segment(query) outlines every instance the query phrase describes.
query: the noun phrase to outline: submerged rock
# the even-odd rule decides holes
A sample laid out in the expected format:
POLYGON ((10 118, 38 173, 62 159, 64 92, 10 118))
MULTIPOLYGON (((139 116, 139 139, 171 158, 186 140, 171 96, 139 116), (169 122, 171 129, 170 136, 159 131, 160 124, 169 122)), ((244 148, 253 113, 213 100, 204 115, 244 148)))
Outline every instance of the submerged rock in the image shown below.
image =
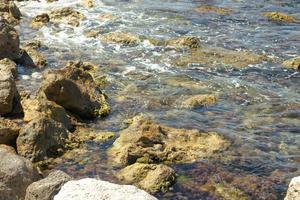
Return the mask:
POLYGON ((300 176, 296 177, 294 177, 291 181, 289 185, 287 193, 284 200, 299 200, 300 196, 300 176))
POLYGON ((43 179, 33 183, 29 185, 26 191, 26 195, 25 200, 52 200, 54 197, 60 190, 63 184, 67 182, 72 180, 72 177, 67 174, 63 172, 58 170, 58 171, 51 172, 47 177, 43 179))
POLYGON ((51 23, 60 24, 60 23, 67 24, 74 26, 79 26, 81 21, 81 20, 85 19, 85 16, 81 13, 72 9, 73 8, 62 8, 53 10, 49 13, 50 21, 51 23))
POLYGON ((30 161, 24 158, 13 153, 11 153, 0 151, 0 175, 1 179, 0 186, 0 199, 11 200, 23 200, 25 196, 26 188, 33 182, 38 180, 39 176, 37 171, 30 161))
POLYGON ((134 186, 126 185, 119 185, 99 180, 88 178, 75 181, 70 181, 63 185, 61 189, 58 194, 54 198, 54 200, 111 200, 157 200, 157 199, 144 191, 139 189, 134 186))
POLYGON ((284 13, 278 12, 268 12, 264 13, 264 16, 271 20, 282 22, 294 23, 298 21, 297 20, 295 17, 288 15, 284 13))
POLYGON ((185 37, 181 37, 167 41, 166 44, 168 45, 183 48, 181 47, 195 48, 199 48, 201 47, 200 40, 198 38, 191 36, 183 36, 185 37))
POLYGON ((170 162, 193 162, 201 158, 206 158, 212 156, 212 155, 225 149, 230 145, 229 141, 217 134, 212 132, 205 133, 201 133, 197 130, 178 129, 156 124, 149 120, 137 117, 133 119, 132 124, 126 129, 120 132, 120 137, 114 142, 112 147, 107 153, 112 164, 121 165, 128 165, 137 162, 151 163, 170 162))
POLYGON ((251 65, 257 64, 267 60, 269 59, 266 56, 262 55, 257 55, 249 52, 239 51, 234 51, 218 48, 204 48, 206 49, 195 50, 197 51, 192 51, 188 54, 182 56, 175 60, 175 65, 180 66, 186 66, 190 64, 200 65, 203 66, 208 67, 227 66, 237 68, 243 68, 248 66, 251 65))
POLYGON ((50 71, 44 75, 44 80, 40 89, 40 95, 47 97, 51 101, 53 101, 62 106, 67 110, 80 117, 84 119, 91 119, 95 118, 99 116, 106 116, 109 112, 109 107, 104 95, 98 87, 93 78, 89 73, 80 69, 76 67, 66 67, 60 70, 54 70, 50 71))
POLYGON ((109 140, 114 138, 115 137, 115 133, 113 132, 109 132, 97 131, 96 129, 81 127, 77 126, 76 129, 76 130, 73 135, 73 136, 77 138, 77 140, 81 143, 87 141, 93 141, 97 143, 101 143, 109 140))
POLYGON ((16 123, 10 120, 2 118, 0 118, 0 144, 4 144, 12 146, 15 146, 17 137, 18 137, 20 129, 20 126, 16 123))
POLYGON ((205 95, 196 95, 191 97, 187 99, 182 102, 182 107, 187 108, 195 108, 203 106, 208 106, 212 105, 216 103, 217 99, 214 95, 209 95, 203 94, 205 95))
POLYGON ((19 58, 19 54, 20 50, 19 46, 20 42, 19 41, 19 37, 17 32, 13 27, 2 21, 0 21, 0 59, 7 58, 11 59, 12 60, 19 58))
POLYGON ((226 8, 216 7, 208 5, 202 5, 204 6, 200 6, 195 9, 195 11, 196 11, 200 13, 214 13, 218 14, 225 15, 232 13, 233 11, 232 9, 226 8))
POLYGON ((282 64, 284 67, 295 70, 300 70, 300 56, 284 61, 282 64))
POLYGON ((117 43, 125 45, 137 45, 141 42, 140 41, 139 37, 130 33, 122 32, 112 32, 105 34, 100 37, 100 39, 104 40, 104 41, 117 43))
POLYGON ((32 121, 28 124, 21 130, 19 135, 17 139, 17 150, 19 154, 29 159, 34 162, 37 162, 52 157, 56 157, 62 154, 63 150, 64 150, 66 141, 68 138, 69 133, 62 124, 55 121, 49 118, 39 118, 41 119, 36 119, 32 121))
POLYGON ((165 192, 169 189, 168 188, 174 184, 176 180, 176 176, 175 171, 171 168, 165 165, 161 164, 157 165, 158 164, 151 164, 135 163, 135 164, 128 166, 117 173, 117 177, 122 181, 127 184, 133 184, 139 187, 140 188, 152 193, 161 192, 159 191, 165 192))

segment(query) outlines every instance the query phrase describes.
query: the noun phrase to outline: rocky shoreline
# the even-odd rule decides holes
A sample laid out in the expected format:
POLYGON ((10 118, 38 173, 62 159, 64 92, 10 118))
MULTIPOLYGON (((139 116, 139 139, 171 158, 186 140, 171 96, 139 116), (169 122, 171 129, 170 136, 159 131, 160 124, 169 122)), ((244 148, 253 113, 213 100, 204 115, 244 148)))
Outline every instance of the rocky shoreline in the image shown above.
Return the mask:
MULTIPOLYGON (((105 81, 96 74, 98 66, 90 62, 75 61, 67 62, 63 68, 47 70, 43 73, 42 82, 37 92, 33 95, 21 90, 17 87, 16 82, 18 78, 18 66, 39 70, 47 67, 47 60, 39 50, 43 44, 37 40, 21 45, 18 33, 14 27, 23 21, 21 12, 13 1, 5 0, 0 0, 0 156, 0 200, 34 200, 101 199, 157 199, 152 194, 168 191, 180 177, 170 165, 181 163, 194 163, 201 159, 216 159, 220 153, 231 148, 231 140, 215 132, 203 132, 198 130, 174 128, 156 123, 153 119, 143 115, 139 115, 129 120, 126 128, 118 133, 110 132, 104 132, 100 133, 95 130, 86 128, 86 124, 98 118, 102 118, 110 114, 109 97, 102 90, 105 81), (87 140, 100 143, 117 138, 107 152, 109 165, 118 169, 114 176, 123 184, 129 184, 134 186, 119 185, 94 179, 84 179, 78 180, 61 171, 53 171, 47 177, 43 176, 43 172, 54 159, 82 148, 82 144, 87 140)), ((98 32, 91 32, 86 35, 108 42, 119 43, 123 45, 134 46, 146 40, 157 46, 168 46, 175 49, 187 49, 186 54, 173 61, 174 65, 180 68, 185 67, 192 63, 197 64, 215 66, 221 63, 239 69, 261 62, 275 62, 264 55, 258 55, 248 52, 240 52, 218 48, 204 48, 197 37, 181 37, 166 41, 160 41, 123 32, 113 32, 102 34, 98 32)), ((38 29, 44 26, 65 23, 72 26, 79 26, 81 21, 86 16, 70 8, 62 8, 38 15, 31 20, 31 28, 38 29)), ((218 100, 217 95, 213 94, 190 95, 180 103, 179 108, 189 109, 214 105, 218 100)), ((298 176, 291 181, 285 200, 295 200, 299 199, 300 183, 298 176)), ((278 13, 265 13, 266 18, 293 23, 297 23, 297 19, 278 13)), ((298 56, 282 63, 282 66, 296 71, 300 69, 300 60, 298 56)), ((208 7, 198 7, 196 12, 216 12, 222 14, 227 14, 235 11, 208 7)), ((231 196, 240 199, 249 199, 246 195, 234 188, 231 196)), ((223 185, 215 185, 215 193, 219 189, 225 194, 232 186, 223 185)), ((86 7, 93 7, 94 3, 90 0, 83 3, 86 7)))

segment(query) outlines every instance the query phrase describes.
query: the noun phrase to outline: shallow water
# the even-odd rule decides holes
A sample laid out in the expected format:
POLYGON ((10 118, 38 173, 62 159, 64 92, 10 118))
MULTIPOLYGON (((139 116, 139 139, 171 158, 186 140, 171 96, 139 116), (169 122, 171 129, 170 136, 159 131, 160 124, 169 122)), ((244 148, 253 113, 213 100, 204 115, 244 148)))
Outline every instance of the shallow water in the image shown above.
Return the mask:
MULTIPOLYGON (((46 46, 42 50, 49 62, 47 69, 60 68, 69 60, 91 61, 101 66, 98 73, 107 76, 109 83, 104 90, 109 97, 112 112, 107 118, 97 120, 89 125, 100 130, 118 131, 125 127, 124 121, 140 113, 148 115, 156 121, 173 127, 194 128, 204 131, 215 131, 232 140, 233 146, 213 160, 202 160, 195 164, 173 165, 181 178, 167 194, 156 194, 160 199, 217 199, 222 198, 213 192, 201 189, 203 174, 203 169, 215 169, 206 177, 218 176, 218 182, 228 182, 235 186, 233 182, 253 180, 254 185, 263 185, 268 188, 261 192, 259 188, 252 189, 248 186, 238 188, 254 199, 282 199, 290 178, 300 174, 300 89, 300 73, 282 69, 281 61, 300 54, 300 23, 282 23, 269 21, 261 13, 269 11, 287 12, 300 20, 300 0, 277 1, 273 0, 265 1, 261 0, 247 1, 243 0, 179 1, 171 0, 95 1, 96 7, 88 9, 82 6, 80 1, 64 0, 52 3, 39 2, 19 3, 24 17, 22 24, 18 27, 22 42, 38 39, 46 46), (220 47, 238 51, 245 50, 259 54, 265 54, 276 62, 265 62, 239 70, 228 67, 190 66, 183 68, 174 66, 173 61, 176 57, 185 54, 185 50, 178 50, 170 48, 153 46, 147 41, 133 47, 104 42, 98 39, 88 38, 83 34, 86 30, 99 30, 106 32, 120 30, 151 38, 162 39, 169 39, 187 35, 199 37, 203 45, 209 47, 220 47), (31 18, 50 9, 70 6, 88 17, 76 28, 65 25, 48 26, 35 31, 28 26, 31 18), (189 110, 180 108, 180 102, 189 95, 211 93, 218 95, 218 103, 213 106, 189 110), (200 13, 193 10, 199 5, 211 5, 229 8, 235 11, 228 15, 220 15, 213 13, 200 13), (112 21, 101 21, 98 16, 102 14, 112 14, 116 19, 112 21), (228 181, 225 177, 236 177, 228 181)), ((113 142, 109 142, 99 146, 93 143, 87 143, 88 152, 81 154, 76 159, 62 160, 58 159, 57 164, 51 167, 65 170, 77 177, 86 176, 98 176, 109 181, 119 182, 113 177, 114 169, 107 167, 105 151, 113 142)), ((36 91, 42 78, 31 70, 23 69, 19 85, 31 92, 36 91)))

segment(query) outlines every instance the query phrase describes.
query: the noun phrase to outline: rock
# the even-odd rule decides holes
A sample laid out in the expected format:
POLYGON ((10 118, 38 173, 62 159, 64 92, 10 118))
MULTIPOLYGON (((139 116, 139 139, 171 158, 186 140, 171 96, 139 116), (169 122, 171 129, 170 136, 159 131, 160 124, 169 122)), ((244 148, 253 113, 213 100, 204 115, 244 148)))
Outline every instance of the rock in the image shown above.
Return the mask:
POLYGON ((0 59, 7 58, 14 60, 18 58, 19 58, 19 51, 20 53, 19 44, 19 37, 16 31, 13 27, 2 21, 0 21, 0 59))
POLYGON ((7 23, 13 26, 19 24, 19 20, 21 19, 21 13, 19 9, 15 4, 13 1, 1 1, 0 4, 0 17, 1 17, 6 20, 7 23))
POLYGON ((55 103, 56 102, 49 101, 46 99, 35 97, 37 98, 24 98, 21 103, 23 108, 24 116, 24 120, 25 122, 29 122, 35 119, 42 117, 50 118, 56 121, 61 123, 69 130, 73 129, 73 127, 69 118, 64 108, 61 106, 55 103))
POLYGON ((86 72, 87 72, 94 78, 96 77, 96 73, 99 67, 96 65, 90 62, 85 62, 78 60, 80 61, 71 61, 66 64, 66 67, 69 67, 78 68, 86 72))
POLYGON ((100 36, 103 32, 105 30, 99 29, 95 29, 97 30, 88 30, 84 32, 84 35, 89 38, 96 38, 100 36))
POLYGON ((191 97, 187 99, 182 102, 182 107, 187 108, 195 108, 204 106, 208 106, 212 105, 216 103, 217 99, 214 95, 209 95, 205 94, 203 95, 199 95, 191 96, 191 97))
POLYGON ((17 139, 17 150, 19 154, 29 159, 34 162, 40 161, 52 157, 56 157, 62 154, 63 149, 64 151, 66 141, 69 133, 62 124, 55 121, 49 118, 39 118, 41 119, 36 119, 32 121, 28 124, 21 130, 19 135, 17 139))
POLYGON ((150 195, 144 191, 139 189, 134 186, 126 185, 119 185, 99 180, 88 178, 75 181, 70 181, 63 185, 60 191, 54 198, 54 200, 83 200, 81 199, 88 200, 133 200, 131 199, 138 200, 157 200, 156 198, 150 195))
POLYGON ((151 193, 154 193, 162 191, 162 192, 166 192, 170 186, 171 186, 175 183, 176 177, 175 171, 171 168, 165 165, 161 164, 157 165, 158 164, 149 164, 135 163, 135 164, 128 166, 117 173, 117 176, 119 179, 127 184, 133 184, 140 188, 145 190, 151 193))
POLYGON ((128 45, 132 46, 137 45, 141 42, 140 41, 139 37, 134 35, 130 33, 122 32, 111 32, 106 34, 105 34, 100 37, 100 39, 105 40, 103 41, 118 43, 124 45, 128 45))
POLYGON ((48 63, 44 56, 38 50, 34 48, 28 47, 23 48, 25 49, 21 49, 20 53, 21 57, 15 61, 17 62, 17 63, 22 65, 26 67, 37 68, 41 68, 45 67, 48 63))
POLYGON ((31 22, 31 27, 35 28, 39 28, 49 23, 50 22, 50 18, 48 14, 47 13, 43 13, 43 14, 38 15, 33 18, 31 22))
POLYGON ((2 151, 3 152, 15 154, 17 154, 15 149, 11 146, 3 144, 0 144, 0 153, 2 151))
POLYGON ((300 56, 284 61, 282 64, 284 67, 295 70, 300 70, 300 56))
POLYGON ((0 116, 3 115, 11 115, 20 113, 21 111, 20 96, 16 87, 16 86, 13 75, 12 75, 11 71, 5 70, 0 70, 0 116))
POLYGON ((82 0, 83 7, 84 6, 88 8, 93 8, 95 5, 94 0, 82 0))
POLYGON ((282 22, 293 23, 297 22, 297 19, 295 17, 288 15, 284 13, 278 12, 267 12, 263 14, 265 15, 264 16, 268 18, 270 20, 282 22))
POLYGON ((138 162, 149 163, 172 162, 176 162, 180 163, 185 162, 194 162, 201 158, 207 158, 225 149, 230 145, 228 140, 225 139, 221 136, 213 132, 201 133, 197 130, 178 129, 156 124, 149 120, 142 117, 136 117, 128 128, 120 132, 120 136, 113 144, 112 148, 108 150, 108 155, 110 162, 114 165, 129 165, 138 162))
POLYGON ((208 5, 202 5, 204 6, 200 6, 195 9, 196 12, 203 13, 214 13, 222 15, 227 15, 232 13, 233 11, 232 9, 226 8, 216 7, 208 5))
POLYGON ((104 95, 97 86, 93 78, 89 73, 78 68, 72 67, 66 67, 62 69, 50 71, 44 75, 44 80, 40 89, 40 93, 44 95, 51 101, 53 101, 62 106, 67 110, 80 117, 84 119, 92 119, 99 116, 106 116, 109 112, 109 107, 104 95))
POLYGON ((115 133, 111 132, 108 132, 98 131, 95 129, 88 128, 76 126, 76 130, 73 135, 77 137, 78 141, 80 141, 80 143, 88 141, 93 141, 97 143, 101 143, 109 140, 114 138, 115 137, 115 133))
POLYGON ((183 36, 185 37, 181 37, 171 40, 167 41, 167 45, 173 46, 181 48, 183 47, 194 48, 199 48, 201 47, 200 40, 198 38, 191 36, 183 36))
POLYGON ((16 19, 20 20, 22 15, 19 9, 13 1, 9 1, 9 13, 16 19))
POLYGON ((67 24, 73 26, 79 26, 81 20, 85 19, 85 16, 79 12, 74 10, 71 8, 60 8, 62 9, 57 9, 53 10, 49 13, 50 21, 51 23, 60 24, 60 23, 67 24))
POLYGON ((12 74, 14 78, 16 78, 18 74, 17 67, 15 63, 9 59, 7 58, 3 58, 5 59, 0 60, 0 71, 4 71, 8 72, 12 74))
POLYGON ((99 19, 104 22, 113 22, 117 20, 117 16, 114 15, 110 13, 105 13, 100 15, 99 14, 99 19))
POLYGON ((0 118, 0 144, 4 144, 12 146, 15 146, 17 137, 18 137, 20 129, 20 126, 14 122, 10 120, 2 118, 0 118))
POLYGON ((300 176, 296 177, 294 177, 291 181, 289 185, 287 193, 284 200, 299 200, 300 198, 300 176))
POLYGON ((257 64, 268 60, 267 56, 261 55, 257 55, 249 52, 241 51, 236 51, 228 50, 220 48, 202 48, 204 49, 199 49, 195 51, 191 51, 189 54, 181 56, 174 61, 174 64, 181 67, 186 66, 190 64, 199 65, 206 67, 219 67, 217 66, 227 67, 227 66, 239 69, 247 67, 247 66, 257 64))
POLYGON ((12 153, 4 152, 0 151, 0 175, 1 179, 0 186, 0 194, 1 194, 0 198, 4 200, 20 200, 24 199, 25 195, 26 189, 31 183, 38 180, 39 176, 36 169, 31 162, 22 157, 12 153))
POLYGON ((29 185, 26 191, 26 195, 25 200, 52 200, 57 193, 59 192, 63 184, 67 182, 72 180, 72 177, 71 177, 67 174, 63 172, 58 170, 58 171, 51 172, 47 177, 43 179, 33 183, 29 185))

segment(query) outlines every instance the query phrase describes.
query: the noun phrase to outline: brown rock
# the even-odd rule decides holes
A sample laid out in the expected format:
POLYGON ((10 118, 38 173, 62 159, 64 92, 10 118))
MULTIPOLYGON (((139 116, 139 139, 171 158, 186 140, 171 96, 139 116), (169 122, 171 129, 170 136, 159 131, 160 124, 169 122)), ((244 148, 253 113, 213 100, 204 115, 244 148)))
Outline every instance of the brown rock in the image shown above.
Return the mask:
POLYGON ((0 118, 0 144, 4 144, 12 146, 15 146, 16 142, 16 140, 19 134, 20 128, 18 124, 10 120, 2 118, 0 118))
POLYGON ((74 10, 71 8, 63 8, 59 9, 53 10, 49 13, 50 21, 50 22, 55 23, 61 23, 68 24, 74 26, 79 26, 81 20, 85 19, 85 16, 79 12, 74 10))
POLYGON ((216 103, 217 99, 214 95, 209 95, 205 94, 203 95, 198 95, 192 96, 188 98, 182 102, 182 107, 187 108, 195 108, 203 106, 208 106, 212 105, 216 103))
POLYGON ((282 64, 284 67, 295 70, 300 70, 300 56, 284 61, 282 64))
POLYGON ((19 51, 20 53, 19 44, 19 38, 18 34, 15 29, 6 23, 2 21, 0 21, 0 59, 7 58, 14 60, 18 58, 19 58, 19 51))
POLYGON ((35 28, 39 28, 45 25, 50 22, 50 18, 48 14, 47 13, 43 13, 43 14, 38 15, 33 18, 31 22, 31 27, 35 28))

